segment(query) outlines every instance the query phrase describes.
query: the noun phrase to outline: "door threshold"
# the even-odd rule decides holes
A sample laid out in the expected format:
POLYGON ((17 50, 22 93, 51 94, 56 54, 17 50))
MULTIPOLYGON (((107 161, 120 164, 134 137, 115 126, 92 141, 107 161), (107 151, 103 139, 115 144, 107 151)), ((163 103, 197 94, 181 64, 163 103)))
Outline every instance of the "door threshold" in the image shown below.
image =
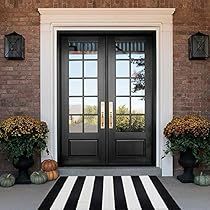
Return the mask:
POLYGON ((73 167, 59 167, 59 171, 61 176, 137 176, 144 175, 157 176, 161 176, 161 168, 152 166, 117 166, 96 167, 92 166, 82 167, 77 166, 79 167, 71 166, 73 167))

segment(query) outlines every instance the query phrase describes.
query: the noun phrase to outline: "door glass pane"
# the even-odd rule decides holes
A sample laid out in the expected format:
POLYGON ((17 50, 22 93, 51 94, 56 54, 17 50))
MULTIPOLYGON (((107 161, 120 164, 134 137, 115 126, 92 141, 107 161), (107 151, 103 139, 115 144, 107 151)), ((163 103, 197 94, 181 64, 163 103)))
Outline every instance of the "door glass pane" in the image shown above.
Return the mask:
POLYGON ((69 44, 69 59, 82 59, 83 55, 82 54, 82 43, 78 42, 70 41, 69 44))
POLYGON ((69 132, 72 133, 82 133, 82 116, 80 115, 73 115, 75 116, 70 115, 69 118, 69 132))
POLYGON ((84 116, 84 132, 89 133, 94 132, 98 132, 98 116, 94 115, 90 115, 88 116, 84 116))
POLYGON ((91 53, 87 51, 85 51, 84 54, 84 59, 97 59, 98 56, 96 51, 92 51, 91 53))
POLYGON ((131 79, 131 95, 134 96, 145 96, 145 87, 143 83, 143 87, 140 81, 139 83, 137 80, 131 79))
POLYGON ((130 131, 136 132, 140 132, 144 131, 145 127, 145 115, 132 115, 131 118, 131 124, 130 131))
POLYGON ((97 77, 97 61, 85 61, 84 64, 84 77, 97 77))
POLYGON ((130 87, 129 80, 130 79, 116 79, 116 94, 117 96, 122 95, 129 95, 130 90, 129 85, 130 87))
POLYGON ((129 59, 129 42, 121 42, 117 41, 116 44, 116 59, 129 59))
POLYGON ((98 55, 97 56, 98 52, 97 53, 98 49, 98 42, 94 42, 95 41, 91 42, 85 42, 84 45, 84 59, 97 59, 98 55))
POLYGON ((129 114, 130 112, 130 98, 128 97, 116 97, 116 114, 129 114))
POLYGON ((73 97, 69 98, 69 113, 72 114, 82 114, 82 97, 72 98, 73 97))
POLYGON ((98 92, 97 83, 97 79, 84 79, 84 95, 86 96, 90 96, 88 95, 92 96, 96 96, 98 92))
POLYGON ((130 130, 130 116, 128 115, 116 115, 116 131, 119 132, 125 132, 130 130))
POLYGON ((129 61, 116 61, 116 77, 129 77, 129 61))
POLYGON ((145 66, 143 65, 139 65, 135 63, 132 63, 131 66, 131 77, 132 75, 131 84, 131 94, 134 95, 145 95, 145 66))
POLYGON ((96 97, 85 97, 84 100, 84 113, 87 114, 97 114, 98 106, 98 98, 96 97))
POLYGON ((82 96, 82 79, 69 79, 69 95, 72 96, 82 96))
POLYGON ((69 61, 69 77, 82 77, 82 61, 69 61))
POLYGON ((145 101, 144 97, 132 97, 131 100, 131 113, 134 114, 145 114, 145 101))
POLYGON ((131 77, 135 78, 139 76, 140 72, 144 77, 145 75, 145 65, 140 65, 134 62, 132 62, 131 65, 131 77))
MULTIPOLYGON (((144 52, 136 51, 131 51, 131 57, 132 61, 133 59, 137 60, 141 61, 139 60, 144 60, 145 58, 145 53, 144 52)), ((144 42, 140 43, 143 44, 143 43, 144 42)))

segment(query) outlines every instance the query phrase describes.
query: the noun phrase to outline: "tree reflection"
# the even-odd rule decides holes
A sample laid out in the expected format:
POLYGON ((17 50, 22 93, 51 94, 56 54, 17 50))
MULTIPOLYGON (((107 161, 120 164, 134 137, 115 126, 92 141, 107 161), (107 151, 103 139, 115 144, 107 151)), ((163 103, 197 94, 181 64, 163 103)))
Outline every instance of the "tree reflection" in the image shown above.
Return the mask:
POLYGON ((129 111, 125 104, 117 108, 117 113, 119 113, 120 114, 116 116, 116 131, 119 132, 140 132, 144 131, 145 123, 144 115, 132 115, 130 121, 130 116, 128 115, 124 115, 129 111))
POLYGON ((138 58, 140 59, 135 60, 137 59, 131 59, 131 63, 137 66, 135 67, 139 69, 134 71, 132 76, 133 78, 132 82, 134 87, 133 88, 133 93, 138 92, 136 91, 144 90, 145 88, 145 68, 140 68, 143 67, 145 64, 145 60, 142 58, 138 58))

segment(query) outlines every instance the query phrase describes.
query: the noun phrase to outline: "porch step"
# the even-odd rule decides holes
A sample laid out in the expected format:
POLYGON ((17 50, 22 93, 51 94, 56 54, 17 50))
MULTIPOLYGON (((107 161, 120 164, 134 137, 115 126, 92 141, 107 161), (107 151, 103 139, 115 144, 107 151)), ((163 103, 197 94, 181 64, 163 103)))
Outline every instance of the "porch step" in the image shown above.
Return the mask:
POLYGON ((119 167, 59 167, 59 169, 60 175, 65 176, 137 176, 144 175, 157 176, 161 176, 161 169, 158 167, 121 167, 117 166, 119 167))

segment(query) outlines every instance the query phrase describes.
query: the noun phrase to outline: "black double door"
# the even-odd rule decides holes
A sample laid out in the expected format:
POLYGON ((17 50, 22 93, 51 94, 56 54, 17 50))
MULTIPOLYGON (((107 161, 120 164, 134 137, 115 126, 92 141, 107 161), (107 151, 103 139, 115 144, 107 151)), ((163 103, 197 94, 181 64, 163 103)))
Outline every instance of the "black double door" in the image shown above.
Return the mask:
POLYGON ((154 84, 155 72, 154 63, 153 36, 149 34, 145 35, 126 36, 112 35, 107 36, 73 35, 64 35, 60 37, 60 66, 59 70, 60 82, 59 112, 60 116, 60 165, 76 165, 80 166, 91 165, 153 165, 155 154, 154 148, 155 144, 154 139, 154 97, 154 84))

